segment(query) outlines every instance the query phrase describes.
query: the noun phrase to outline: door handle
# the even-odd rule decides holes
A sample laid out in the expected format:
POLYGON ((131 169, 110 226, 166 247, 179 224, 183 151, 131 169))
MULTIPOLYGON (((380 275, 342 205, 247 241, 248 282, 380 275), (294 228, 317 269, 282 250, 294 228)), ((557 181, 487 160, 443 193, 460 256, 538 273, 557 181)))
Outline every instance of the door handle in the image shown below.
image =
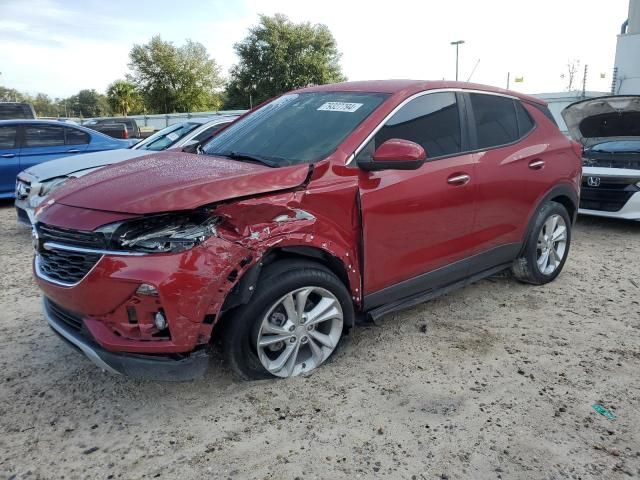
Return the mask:
POLYGON ((453 176, 452 176, 447 179, 447 183, 451 184, 452 185, 463 185, 469 182, 471 178, 468 174, 457 174, 453 176))
POLYGON ((68 153, 79 153, 79 150, 77 149, 71 149, 66 152, 68 153))
POLYGON ((4 158, 14 158, 15 156, 15 154, 13 153, 9 153, 5 154, 2 154, 1 157, 4 158))
POLYGON ((535 159, 537 160, 533 160, 528 164, 529 168, 536 170, 538 170, 544 167, 545 163, 544 161, 540 159, 535 159))

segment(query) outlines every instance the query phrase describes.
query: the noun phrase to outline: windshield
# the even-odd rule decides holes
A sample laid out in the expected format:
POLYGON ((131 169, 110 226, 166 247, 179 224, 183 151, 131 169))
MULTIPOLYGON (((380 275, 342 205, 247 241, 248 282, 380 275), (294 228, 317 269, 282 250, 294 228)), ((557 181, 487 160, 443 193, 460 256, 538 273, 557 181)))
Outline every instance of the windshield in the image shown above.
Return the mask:
POLYGON ((587 150, 597 152, 622 153, 636 153, 640 152, 640 140, 622 140, 620 141, 612 141, 600 143, 595 145, 587 150))
POLYGON ((313 92, 284 95, 237 121, 216 136, 204 146, 204 154, 225 156, 242 160, 260 159, 272 166, 280 166, 312 162, 325 158, 332 153, 347 136, 387 98, 388 94, 374 93, 342 92, 313 92))
POLYGON ((190 122, 184 122, 169 126, 155 133, 146 139, 136 144, 133 149, 160 151, 169 148, 182 138, 202 124, 190 122))

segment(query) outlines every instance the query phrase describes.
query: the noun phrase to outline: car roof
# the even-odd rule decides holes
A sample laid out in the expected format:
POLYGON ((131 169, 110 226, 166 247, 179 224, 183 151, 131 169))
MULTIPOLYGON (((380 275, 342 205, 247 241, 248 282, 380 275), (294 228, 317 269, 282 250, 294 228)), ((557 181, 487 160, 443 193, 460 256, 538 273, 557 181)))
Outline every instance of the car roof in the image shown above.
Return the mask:
POLYGON ((547 105, 544 100, 509 90, 480 84, 442 80, 438 81, 398 79, 400 80, 376 80, 347 82, 307 87, 297 90, 298 93, 315 92, 363 92, 397 94, 407 97, 426 90, 443 89, 452 89, 473 90, 512 96, 516 97, 528 102, 543 105, 547 105))
POLYGON ((76 127, 81 127, 79 125, 67 122, 66 119, 55 120, 43 119, 8 119, 6 120, 0 120, 0 125, 15 124, 43 124, 58 125, 76 127))

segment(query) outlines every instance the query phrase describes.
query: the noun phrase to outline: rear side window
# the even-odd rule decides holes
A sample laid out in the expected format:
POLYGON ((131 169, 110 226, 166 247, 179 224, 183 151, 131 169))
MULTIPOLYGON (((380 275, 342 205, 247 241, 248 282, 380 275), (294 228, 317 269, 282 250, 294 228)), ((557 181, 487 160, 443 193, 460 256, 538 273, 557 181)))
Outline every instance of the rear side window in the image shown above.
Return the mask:
POLYGON ((0 149, 8 149, 15 148, 17 132, 17 126, 2 126, 0 129, 0 149))
POLYGON ((484 149, 507 144, 514 142, 519 139, 517 117, 516 110, 513 99, 503 96, 470 93, 469 95, 473 111, 477 136, 477 148, 484 149))
POLYGON ((514 100, 516 110, 518 126, 519 138, 521 138, 531 131, 535 125, 531 117, 521 102, 514 100))
POLYGON ((443 92, 423 95, 409 102, 393 115, 376 135, 374 139, 376 148, 389 139, 396 138, 408 140, 419 144, 424 148, 428 158, 440 157, 460 153, 462 149, 460 120, 456 97, 453 92, 443 92))
POLYGON ((24 147, 44 147, 63 146, 65 142, 64 128, 62 126, 46 125, 41 125, 37 126, 25 126, 25 130, 24 147))
POLYGON ((65 128, 66 132, 66 144, 71 145, 89 144, 89 136, 87 133, 77 129, 71 128, 65 128))

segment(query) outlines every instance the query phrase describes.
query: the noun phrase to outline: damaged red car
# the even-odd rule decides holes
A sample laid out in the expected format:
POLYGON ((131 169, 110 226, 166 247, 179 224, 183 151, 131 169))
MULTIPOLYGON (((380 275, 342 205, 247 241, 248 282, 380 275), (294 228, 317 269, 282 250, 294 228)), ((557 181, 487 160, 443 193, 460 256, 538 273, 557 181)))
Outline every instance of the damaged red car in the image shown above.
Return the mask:
POLYGON ((521 281, 540 285, 557 278, 567 258, 578 204, 581 173, 580 148, 560 133, 544 103, 537 99, 480 85, 440 81, 370 81, 310 87, 283 95, 238 119, 195 153, 161 152, 108 167, 68 183, 40 206, 34 231, 34 275, 43 292, 45 317, 54 331, 105 370, 149 379, 187 379, 201 376, 207 367, 209 346, 218 337, 229 365, 243 378, 288 377, 312 371, 328 359, 358 318, 371 319, 414 305, 508 268, 521 281))

